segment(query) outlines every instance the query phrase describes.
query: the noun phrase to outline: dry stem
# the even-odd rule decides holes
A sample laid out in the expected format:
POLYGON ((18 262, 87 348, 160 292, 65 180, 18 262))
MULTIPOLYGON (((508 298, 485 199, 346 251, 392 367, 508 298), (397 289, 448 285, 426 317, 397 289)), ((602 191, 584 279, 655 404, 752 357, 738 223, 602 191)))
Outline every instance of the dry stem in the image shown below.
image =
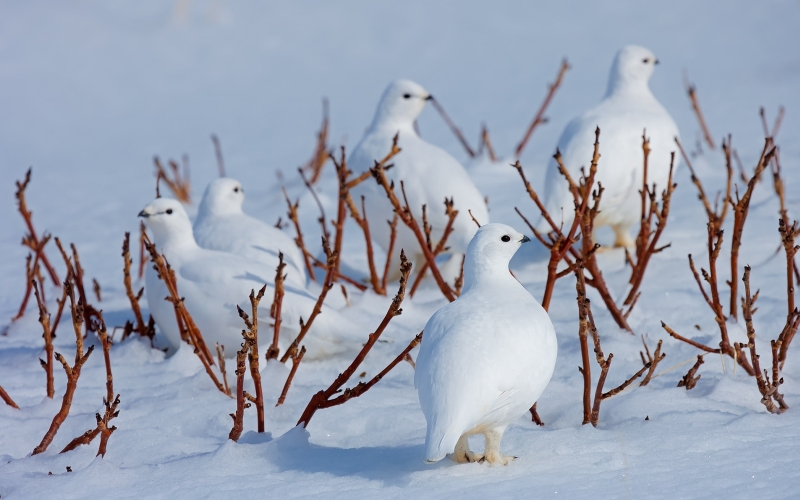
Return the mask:
POLYGON ((299 366, 306 352, 305 346, 302 346, 299 352, 300 353, 292 354, 291 358, 292 362, 292 366, 281 393, 276 403, 276 407, 284 403, 294 377, 299 366))
POLYGON ((67 384, 61 407, 53 419, 48 430, 42 439, 39 445, 34 448, 32 455, 44 452, 53 440, 61 425, 67 417, 83 366, 93 351, 94 346, 90 346, 84 354, 83 335, 83 303, 79 301, 76 303, 74 291, 72 283, 68 280, 64 284, 70 299, 72 315, 72 320, 76 338, 76 353, 72 368, 60 353, 55 353, 55 358, 63 365, 67 378, 67 384))
POLYGON ((557 90, 561 84, 566 71, 570 69, 567 59, 563 59, 554 83, 548 85, 548 92, 533 120, 529 126, 523 138, 518 145, 515 151, 515 157, 519 158, 526 145, 533 133, 536 127, 547 122, 547 118, 543 117, 545 112, 557 90))
POLYGON ((407 260, 403 251, 401 251, 401 270, 400 287, 387 312, 377 329, 369 337, 367 341, 353 361, 333 382, 327 389, 318 392, 312 397, 297 424, 306 427, 317 410, 345 403, 349 399, 360 396, 381 379, 390 370, 404 359, 406 355, 421 341, 422 333, 417 336, 398 357, 370 381, 366 383, 361 382, 351 389, 345 389, 343 393, 336 398, 330 399, 340 391, 342 386, 351 378, 388 325, 392 318, 402 313, 401 305, 404 298, 407 281, 412 265, 407 260))
POLYGON ((715 150, 715 143, 706 123, 701 109, 699 103, 695 86, 688 81, 688 76, 685 72, 684 77, 684 83, 694 112, 701 128, 704 138, 710 149, 715 150))
POLYGON ((237 309, 240 316, 248 328, 247 331, 242 330, 242 335, 250 344, 248 362, 256 393, 255 398, 255 402, 257 413, 257 424, 259 433, 265 432, 265 421, 263 391, 259 366, 258 337, 258 306, 266 290, 266 283, 256 295, 255 290, 251 290, 249 297, 251 305, 251 310, 252 320, 249 319, 247 314, 237 305, 237 309))
POLYGON ((161 179, 165 182, 176 198, 183 203, 188 204, 191 202, 191 192, 189 171, 188 164, 184 164, 183 173, 175 160, 169 160, 169 164, 171 175, 165 170, 158 156, 153 158, 156 169, 157 184, 161 179))
POLYGON ((338 259, 338 254, 332 251, 329 246, 327 241, 323 237, 322 242, 324 251, 327 257, 326 266, 326 275, 320 293, 313 309, 308 319, 305 323, 300 319, 301 330, 282 357, 280 361, 284 363, 297 351, 302 341, 309 330, 315 319, 322 311, 322 306, 329 290, 333 287, 334 270, 338 259))

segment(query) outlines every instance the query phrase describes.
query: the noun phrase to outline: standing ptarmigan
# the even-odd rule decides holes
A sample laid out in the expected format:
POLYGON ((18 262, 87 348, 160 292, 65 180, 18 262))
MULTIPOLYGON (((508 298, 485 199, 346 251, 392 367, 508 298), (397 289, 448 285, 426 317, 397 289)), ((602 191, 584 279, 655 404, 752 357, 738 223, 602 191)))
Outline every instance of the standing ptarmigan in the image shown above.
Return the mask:
MULTIPOLYGON (((616 234, 615 246, 633 247, 635 243, 629 232, 629 228, 640 221, 640 191, 643 180, 643 162, 642 135, 645 130, 650 142, 650 152, 648 162, 648 185, 655 183, 658 194, 667 186, 671 152, 675 151, 674 138, 680 135, 677 126, 670 115, 651 92, 648 83, 658 61, 653 53, 645 48, 631 45, 625 47, 618 52, 612 65, 606 95, 599 105, 571 121, 562 133, 558 143, 565 167, 576 181, 580 176, 582 166, 588 168, 592 158, 595 128, 600 127, 600 156, 596 179, 605 188, 600 205, 600 212, 595 221, 595 227, 610 225, 616 234)), ((571 224, 574 215, 573 198, 555 160, 550 160, 546 174, 545 203, 548 211, 557 223, 563 218, 565 225, 571 224)), ((551 231, 551 227, 542 220, 539 230, 551 231)))
MULTIPOLYGON (((371 125, 348 159, 348 165, 357 174, 365 172, 389 153, 394 136, 398 134, 398 146, 403 150, 390 161, 395 166, 386 171, 387 178, 394 183, 398 196, 402 200, 400 193, 400 181, 404 182, 405 190, 412 213, 421 225, 422 217, 422 206, 426 205, 428 220, 432 227, 431 239, 435 244, 441 237, 447 222, 444 203, 445 198, 454 198, 454 208, 460 212, 454 223, 454 229, 447 241, 452 258, 442 271, 445 275, 457 275, 460 270, 461 258, 477 228, 469 216, 468 209, 482 225, 489 222, 488 211, 483 197, 462 165, 446 151, 423 140, 414 130, 414 122, 432 95, 414 81, 398 80, 389 85, 382 97, 371 125)), ((385 250, 389 248, 390 228, 386 222, 393 218, 393 209, 383 189, 369 178, 354 189, 354 196, 364 196, 373 239, 385 250)), ((424 262, 421 249, 412 232, 400 223, 392 259, 403 249, 413 264, 424 262)))
POLYGON ((557 343, 554 328, 546 311, 509 272, 508 264, 517 249, 529 239, 508 226, 501 224, 489 224, 481 227, 470 243, 466 255, 463 292, 458 299, 437 311, 427 323, 416 364, 415 383, 427 425, 424 458, 425 462, 437 462, 449 454, 458 463, 484 460, 490 463, 507 464, 513 459, 500 453, 500 441, 507 426, 527 412, 540 396, 550 380, 556 363, 557 343), (486 441, 484 455, 470 452, 467 437, 473 434, 484 434, 486 441))
POLYGON ((286 264, 286 282, 302 287, 307 283, 303 260, 299 250, 291 237, 279 229, 243 213, 244 191, 240 182, 230 178, 218 178, 209 183, 204 193, 193 228, 196 241, 203 248, 234 253, 247 258, 255 260, 275 269, 279 263, 278 254, 283 252, 286 264))
MULTIPOLYGON (((164 254, 175 273, 179 295, 184 299, 184 304, 203 334, 206 344, 212 346, 217 342, 226 347, 226 355, 235 357, 236 349, 242 342, 241 332, 244 324, 236 311, 236 305, 250 311, 249 293, 269 284, 266 294, 259 307, 262 317, 269 317, 271 298, 274 294, 275 268, 235 254, 205 249, 198 246, 193 235, 191 221, 179 201, 166 198, 158 198, 150 203, 140 212, 159 252, 164 254)), ((333 354, 359 345, 360 338, 355 338, 351 332, 357 331, 349 321, 333 309, 323 306, 322 312, 315 320, 305 342, 309 356, 318 357, 333 354)), ((171 345, 176 348, 182 344, 172 303, 165 300, 169 293, 153 267, 148 265, 145 277, 145 290, 149 309, 159 328, 171 345)), ((300 317, 308 319, 317 300, 304 289, 286 282, 282 311, 281 341, 284 346, 294 339, 299 331, 297 326, 300 317)), ((266 343, 269 336, 263 335, 259 338, 266 343)))

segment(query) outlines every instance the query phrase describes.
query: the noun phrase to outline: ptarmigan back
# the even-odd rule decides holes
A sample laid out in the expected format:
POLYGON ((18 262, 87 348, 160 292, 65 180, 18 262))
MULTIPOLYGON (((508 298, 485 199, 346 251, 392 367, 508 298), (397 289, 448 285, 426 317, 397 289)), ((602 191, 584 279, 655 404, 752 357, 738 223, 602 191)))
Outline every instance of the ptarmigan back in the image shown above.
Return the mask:
POLYGON ((415 380, 421 406, 427 421, 427 430, 424 457, 425 462, 436 462, 450 454, 456 462, 470 462, 482 459, 490 463, 506 464, 512 459, 499 452, 500 441, 507 426, 526 413, 543 392, 552 375, 556 363, 557 345, 555 331, 547 313, 540 305, 510 273, 508 267, 510 259, 527 238, 510 227, 502 224, 489 224, 481 227, 470 243, 466 255, 464 288, 460 298, 435 312, 426 325, 416 365, 415 380), (486 446, 483 456, 469 451, 467 436, 472 434, 485 434, 486 446))

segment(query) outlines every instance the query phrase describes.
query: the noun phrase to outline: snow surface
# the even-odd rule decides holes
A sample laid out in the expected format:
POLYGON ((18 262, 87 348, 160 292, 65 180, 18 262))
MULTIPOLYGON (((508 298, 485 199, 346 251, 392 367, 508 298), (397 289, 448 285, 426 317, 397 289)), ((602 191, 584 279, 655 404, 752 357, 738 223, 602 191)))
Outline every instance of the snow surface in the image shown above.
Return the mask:
MULTIPOLYGON (((509 153, 523 133, 564 55, 573 64, 548 113, 552 121, 537 130, 522 160, 537 187, 562 126, 602 97, 612 56, 624 44, 637 43, 651 48, 661 60, 650 86, 675 119, 690 150, 698 130, 682 85, 682 70, 688 70, 716 140, 729 131, 746 167, 753 168, 763 143, 758 107, 765 106, 771 121, 780 103, 788 109, 779 137, 791 213, 798 214, 800 43, 798 2, 652 3, 630 2, 536 5, 528 3, 293 3, 286 5, 180 0, 176 2, 4 2, 0 11, 0 188, 4 192, 0 230, 0 318, 12 318, 24 288, 23 224, 16 213, 13 182, 34 166, 28 199, 37 228, 77 244, 88 277, 96 277, 103 287, 106 322, 121 326, 131 316, 122 286, 120 248, 124 230, 136 231, 138 211, 153 197, 152 156, 191 155, 194 202, 217 172, 209 133, 219 134, 230 175, 242 180, 247 190, 246 211, 271 223, 284 213, 278 172, 292 195, 299 196, 308 241, 317 241, 316 209, 293 170, 311 156, 323 95, 331 100, 332 140, 353 147, 367 125, 384 86, 398 76, 417 80, 433 93, 473 142, 485 120, 499 153, 509 153)), ((47 453, 29 458, 59 406, 66 379, 57 368, 55 400, 45 398, 41 333, 33 307, 0 338, 0 383, 23 409, 0 406, 0 496, 4 498, 120 498, 407 497, 520 496, 584 498, 785 498, 796 496, 800 482, 796 459, 800 436, 800 368, 793 350, 784 372, 786 401, 793 408, 781 416, 766 414, 753 379, 709 355, 696 388, 688 392, 675 386, 687 364, 602 404, 599 427, 581 426, 579 355, 573 281, 558 282, 550 311, 560 340, 555 377, 538 403, 545 428, 521 419, 507 431, 501 449, 520 458, 508 467, 421 462, 425 426, 408 364, 403 363, 363 397, 316 414, 307 431, 292 428, 310 395, 327 385, 352 358, 303 363, 285 405, 273 407, 288 370, 275 364, 264 368, 268 434, 256 435, 254 411, 246 414, 245 433, 238 444, 226 440, 235 404, 212 386, 195 356, 186 348, 169 357, 136 338, 113 346, 111 355, 121 411, 105 459, 95 459, 96 444, 62 455, 56 453, 71 439, 93 426, 105 391, 102 358, 97 351, 85 366, 70 414, 47 453)), ((664 337, 663 370, 692 359, 698 352, 665 336, 659 320, 702 342, 715 343, 719 334, 686 265, 687 252, 705 262, 705 217, 684 169, 679 170, 670 223, 662 239, 673 246, 652 261, 630 325, 651 342, 664 337)), ((778 248, 776 202, 768 181, 757 186, 739 262, 753 264, 752 286, 763 289, 755 319, 760 352, 768 358, 767 341, 778 334, 785 318, 785 269, 778 248)), ((430 285, 409 301, 362 366, 370 377, 396 355, 445 299, 430 285)), ((510 167, 473 162, 474 180, 489 198, 492 220, 524 228, 513 206, 534 217, 535 211, 510 167)), ((607 386, 615 386, 639 367, 640 340, 618 330, 596 299, 594 308, 605 352, 615 354, 607 386)), ((540 299, 545 275, 544 253, 532 245, 511 263, 517 277, 540 299)), ((350 291, 352 307, 345 311, 369 333, 386 310, 389 298, 350 291)), ((419 121, 423 136, 463 159, 463 151, 434 111, 426 110, 419 121)), ((348 226, 344 270, 363 277, 364 262, 360 232, 348 226)), ((694 160, 709 191, 723 185, 720 154, 710 152, 694 160)), ((616 294, 623 294, 627 275, 618 252, 602 254, 601 265, 616 294)), ((61 323, 55 349, 71 359, 74 346, 68 323, 61 323)), ((330 213, 335 196, 330 169, 319 188, 330 213)), ((732 327, 734 341, 744 339, 743 327, 732 327)), ((344 306, 341 295, 331 292, 332 305, 344 306)), ((719 273, 728 275, 724 250, 719 273)))

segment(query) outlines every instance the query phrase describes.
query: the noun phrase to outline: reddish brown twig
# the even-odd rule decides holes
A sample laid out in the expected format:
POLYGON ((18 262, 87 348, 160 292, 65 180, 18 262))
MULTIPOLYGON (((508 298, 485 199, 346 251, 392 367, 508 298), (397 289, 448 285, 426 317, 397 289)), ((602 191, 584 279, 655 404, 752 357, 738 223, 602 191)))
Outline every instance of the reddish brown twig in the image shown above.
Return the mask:
MULTIPOLYGON (((28 209, 25 196, 25 192, 31 179, 32 168, 29 168, 22 182, 18 181, 15 182, 17 188, 15 194, 17 201, 19 211, 25 223, 28 232, 23 239, 23 244, 35 251, 42 243, 34 228, 32 220, 32 212, 28 209)), ((57 285, 61 283, 54 269, 46 255, 44 253, 39 257, 47 270, 52 282, 57 285)))
POLYGON ((100 444, 98 450, 97 456, 104 457, 107 447, 108 440, 117 427, 110 425, 110 421, 114 418, 118 416, 119 394, 115 395, 113 384, 113 378, 111 366, 110 355, 111 339, 108 337, 106 327, 101 312, 98 319, 99 324, 96 330, 102 345, 106 372, 106 387, 107 391, 104 400, 105 411, 103 417, 96 413, 97 427, 100 433, 100 444))
POLYGON ((235 373, 237 377, 236 401, 237 405, 235 414, 230 414, 233 420, 233 426, 229 434, 229 439, 237 442, 243 431, 243 426, 244 410, 252 405, 246 401, 244 389, 244 376, 246 368, 245 365, 249 349, 250 351, 251 340, 247 338, 246 330, 241 331, 245 340, 241 348, 237 353, 237 361, 235 373))
POLYGON ((684 76, 684 84, 694 112, 701 128, 704 138, 710 149, 715 150, 715 144, 712 136, 709 130, 700 107, 695 86, 689 82, 687 73, 685 71, 684 76))
POLYGON ((231 394, 230 388, 228 383, 227 376, 225 358, 225 350, 224 345, 220 345, 219 343, 215 343, 215 347, 220 371, 222 376, 224 388, 227 394, 231 394))
MULTIPOLYGON (((444 201, 445 207, 445 214, 448 218, 441 238, 434 248, 430 243, 430 229, 424 217, 424 222, 426 237, 426 241, 429 249, 432 249, 434 258, 446 250, 446 242, 453 230, 453 225, 459 211, 454 208, 454 202, 453 198, 448 199, 446 197, 444 201)), ((413 298, 417 288, 421 282, 423 277, 429 266, 427 261, 422 265, 410 290, 409 295, 413 298)), ((423 206, 423 215, 425 215, 425 206, 423 206)))
POLYGON ((321 227, 323 237, 330 240, 330 233, 327 226, 327 220, 324 208, 317 194, 310 181, 306 177, 302 168, 297 168, 298 172, 304 184, 311 194, 317 206, 321 216, 317 219, 321 227))
POLYGON ((381 284, 382 288, 385 290, 387 289, 389 273, 391 268, 391 260, 396 242, 398 218, 397 212, 395 213, 392 220, 387 222, 390 227, 390 239, 385 262, 381 284))
POLYGON ((288 375, 281 393, 279 397, 275 406, 279 406, 284 403, 294 377, 299 366, 306 352, 305 346, 302 346, 299 352, 291 356, 292 366, 289 375, 288 375))
POLYGON ((179 329, 182 333, 182 338, 188 339, 193 347, 195 352, 215 386, 222 392, 229 395, 211 367, 216 364, 204 341, 202 334, 191 316, 178 292, 176 277, 164 255, 158 252, 155 245, 146 239, 145 244, 157 271, 158 276, 164 283, 170 295, 165 298, 174 306, 179 329))
POLYGON ((169 164, 171 175, 165 170, 158 156, 153 158, 156 169, 157 184, 161 179, 165 182, 176 198, 183 203, 188 204, 191 202, 191 192, 189 171, 188 164, 184 163, 183 173, 175 160, 169 160, 169 164))
POLYGON ((407 260, 403 251, 401 251, 401 270, 400 287, 387 312, 377 329, 370 335, 367 341, 353 361, 333 382, 327 389, 319 391, 312 397, 303 413, 298 421, 298 425, 306 427, 317 410, 341 404, 354 397, 360 396, 376 383, 405 357, 421 340, 422 334, 418 335, 400 355, 373 379, 366 383, 360 383, 351 389, 345 389, 343 393, 336 398, 330 399, 338 393, 356 371, 392 319, 402 313, 401 305, 404 298, 407 281, 412 266, 407 260))
POLYGON ((64 282, 71 304, 72 320, 76 338, 76 353, 72 368, 60 353, 55 353, 55 357, 62 365, 65 371, 67 379, 67 384, 61 407, 53 419, 49 428, 42 439, 39 445, 34 448, 32 455, 44 452, 53 440, 61 425, 67 417, 83 366, 93 351, 94 346, 90 346, 84 354, 83 333, 83 303, 76 301, 72 283, 68 280, 64 282))
POLYGON ((270 316, 274 319, 273 328, 273 335, 272 342, 265 355, 267 360, 273 359, 277 359, 280 351, 279 346, 280 331, 282 320, 282 304, 285 291, 284 286, 284 280, 286 277, 283 272, 286 265, 283 260, 283 254, 279 251, 279 264, 276 269, 273 301, 270 310, 270 316))
POLYGON ((333 278, 335 266, 339 256, 334 252, 330 248, 327 241, 323 238, 322 243, 324 251, 327 257, 326 266, 326 273, 320 293, 313 309, 305 323, 301 317, 300 322, 301 329, 298 335, 281 358, 281 363, 285 363, 289 358, 296 353, 300 345, 316 318, 322 311, 322 306, 329 290, 333 287, 333 278))
POLYGON ((147 260, 145 254, 145 248, 146 228, 143 222, 140 222, 139 247, 139 256, 138 279, 142 279, 144 275, 144 271, 147 260))
POLYGON ((487 126, 483 123, 481 133, 481 146, 479 149, 478 155, 485 148, 489 157, 490 161, 494 162, 498 161, 492 144, 487 126))
POLYGON ((0 399, 1 399, 8 405, 16 409, 19 409, 19 407, 3 388, 0 385, 0 399))
POLYGON ((405 195, 403 181, 400 181, 401 191, 403 194, 405 205, 401 204, 394 191, 394 184, 389 182, 386 176, 384 166, 377 164, 370 171, 377 182, 385 191, 389 200, 393 207, 396 214, 412 232, 415 236, 436 282, 445 297, 451 302, 455 300, 455 295, 449 285, 443 278, 436 264, 433 252, 427 245, 426 239, 412 212, 405 195))
POLYGON ((631 276, 629 280, 631 287, 623 303, 628 309, 623 313, 626 318, 632 311, 640 294, 639 290, 648 264, 653 255, 660 252, 671 245, 670 243, 658 248, 658 242, 668 222, 671 197, 677 185, 673 181, 674 151, 671 155, 668 183, 662 194, 660 208, 657 201, 655 183, 651 189, 648 184, 648 173, 649 141, 643 133, 644 169, 643 183, 641 191, 641 217, 640 230, 636 240, 635 263, 631 259, 632 265, 631 276), (655 231, 652 227, 655 218, 655 231))
POLYGON ((640 352, 640 357, 641 355, 643 365, 650 365, 647 373, 639 385, 644 386, 648 385, 653 375, 658 364, 666 357, 666 353, 661 353, 662 340, 658 341, 656 349, 652 356, 643 335, 642 338, 642 342, 644 346, 645 353, 640 352))
POLYGON ((226 177, 226 172, 224 160, 221 148, 220 142, 216 134, 211 134, 211 140, 213 144, 218 168, 219 176, 220 178, 226 177))
POLYGON ((52 342, 52 334, 50 320, 50 315, 47 310, 46 305, 40 297, 37 282, 33 279, 32 285, 39 310, 39 321, 42 325, 45 348, 45 360, 40 359, 40 363, 46 373, 46 391, 47 397, 52 399, 55 393, 54 384, 53 364, 54 350, 52 342))
POLYGON ((526 145, 533 133, 536 127, 547 122, 547 118, 543 117, 545 112, 557 90, 561 84, 566 71, 570 69, 567 59, 563 59, 555 80, 552 84, 548 84, 548 92, 533 120, 529 126, 523 138, 518 145, 515 151, 515 157, 519 158, 526 145))
POLYGON ((44 253, 44 248, 52 236, 46 233, 42 239, 34 243, 32 238, 26 235, 23 240, 23 244, 33 249, 34 254, 28 254, 26 261, 26 289, 19 309, 16 315, 12 318, 12 322, 20 318, 24 315, 32 290, 32 282, 35 281, 40 272, 39 269, 39 263, 44 253))
POLYGON ((781 340, 772 342, 773 363, 775 367, 771 381, 767 369, 762 373, 755 343, 756 332, 753 324, 752 317, 756 310, 753 306, 758 298, 758 291, 751 297, 750 282, 750 266, 745 266, 742 280, 744 284, 745 295, 742 301, 742 310, 747 330, 748 344, 740 347, 749 347, 750 356, 758 388, 762 396, 761 402, 770 413, 781 413, 789 408, 783 397, 778 391, 779 386, 783 383, 783 378, 779 377, 777 348, 781 340))
POLYGON ((782 368, 786 360, 788 349, 800 325, 800 310, 795 307, 794 280, 793 274, 796 270, 795 263, 795 254, 800 250, 800 246, 795 245, 795 240, 800 234, 800 230, 796 221, 789 227, 783 217, 779 221, 779 230, 786 257, 787 267, 786 275, 787 297, 787 318, 785 326, 778 339, 778 360, 780 368, 782 368))
MULTIPOLYGON (((364 195, 361 198, 361 214, 354 202, 350 193, 346 187, 346 179, 340 178, 340 188, 344 193, 344 197, 352 218, 361 229, 364 235, 369 273, 370 275, 370 282, 375 292, 380 295, 386 294, 378 275, 374 259, 374 255, 369 225, 366 212, 364 195)), ((339 168, 337 164, 337 172, 339 168)))
POLYGON ((263 391, 259 366, 258 337, 258 306, 266 290, 266 283, 257 294, 252 289, 249 296, 251 307, 252 321, 248 316, 237 304, 237 310, 240 316, 248 328, 247 332, 243 331, 242 333, 246 340, 250 342, 248 358, 248 362, 255 389, 255 402, 257 413, 257 426, 259 434, 265 432, 265 421, 263 391))
POLYGON ((698 355, 697 360, 693 366, 689 370, 685 376, 678 382, 677 387, 683 387, 687 390, 694 388, 701 377, 701 375, 695 376, 699 368, 704 362, 703 355, 698 355))
POLYGON ((305 245, 302 232, 300 225, 298 213, 299 204, 299 200, 292 204, 284 187, 282 188, 288 207, 287 216, 293 224, 297 235, 294 240, 297 246, 303 254, 307 272, 310 278, 316 282, 316 279, 310 258, 310 254, 305 245))
POLYGON ((535 423, 536 425, 541 426, 545 426, 545 424, 541 418, 538 413, 537 406, 538 403, 534 403, 530 410, 531 416, 531 421, 535 423))
POLYGON ((129 246, 130 237, 130 233, 126 231, 122 246, 123 268, 123 279, 127 297, 128 297, 136 322, 132 330, 142 336, 149 338, 152 346, 155 334, 155 330, 144 322, 139 302, 144 292, 143 286, 136 294, 133 293, 131 276, 130 272, 132 263, 129 246))
POLYGON ((645 363, 643 367, 628 379, 615 388, 607 392, 602 392, 613 357, 612 353, 605 357, 601 347, 600 340, 592 315, 590 302, 586 295, 586 283, 583 273, 583 267, 579 265, 575 271, 577 296, 579 312, 579 336, 582 358, 582 366, 578 368, 584 379, 583 402, 583 424, 591 423, 595 428, 598 424, 600 407, 602 401, 618 394, 628 387, 647 370, 651 368, 652 362, 645 363), (595 358, 601 370, 594 393, 594 399, 590 407, 591 395, 591 375, 588 346, 588 337, 590 333, 593 339, 595 358))
POLYGON ((329 107, 327 98, 323 98, 323 114, 322 123, 318 132, 314 152, 308 163, 303 168, 312 175, 310 181, 312 185, 318 181, 322 172, 324 166, 328 159, 329 152, 329 148, 327 143, 329 130, 329 107))
POLYGON ((461 131, 454 123, 447 114, 439 102, 431 96, 430 99, 431 104, 434 106, 448 126, 454 134, 467 153, 471 158, 475 157, 475 153, 466 140, 461 131))
POLYGON ((98 302, 102 302, 102 297, 101 288, 99 282, 94 278, 92 279, 93 291, 98 302))
POLYGON ((767 138, 758 164, 752 177, 748 182, 746 191, 740 200, 737 188, 736 193, 736 202, 730 201, 734 214, 733 233, 731 247, 731 257, 730 261, 731 269, 731 278, 729 283, 731 290, 731 298, 730 311, 732 316, 736 319, 736 306, 738 275, 738 257, 742 239, 742 235, 744 226, 748 213, 753 190, 761 175, 771 161, 774 155, 776 150, 772 143, 771 138, 767 138))

